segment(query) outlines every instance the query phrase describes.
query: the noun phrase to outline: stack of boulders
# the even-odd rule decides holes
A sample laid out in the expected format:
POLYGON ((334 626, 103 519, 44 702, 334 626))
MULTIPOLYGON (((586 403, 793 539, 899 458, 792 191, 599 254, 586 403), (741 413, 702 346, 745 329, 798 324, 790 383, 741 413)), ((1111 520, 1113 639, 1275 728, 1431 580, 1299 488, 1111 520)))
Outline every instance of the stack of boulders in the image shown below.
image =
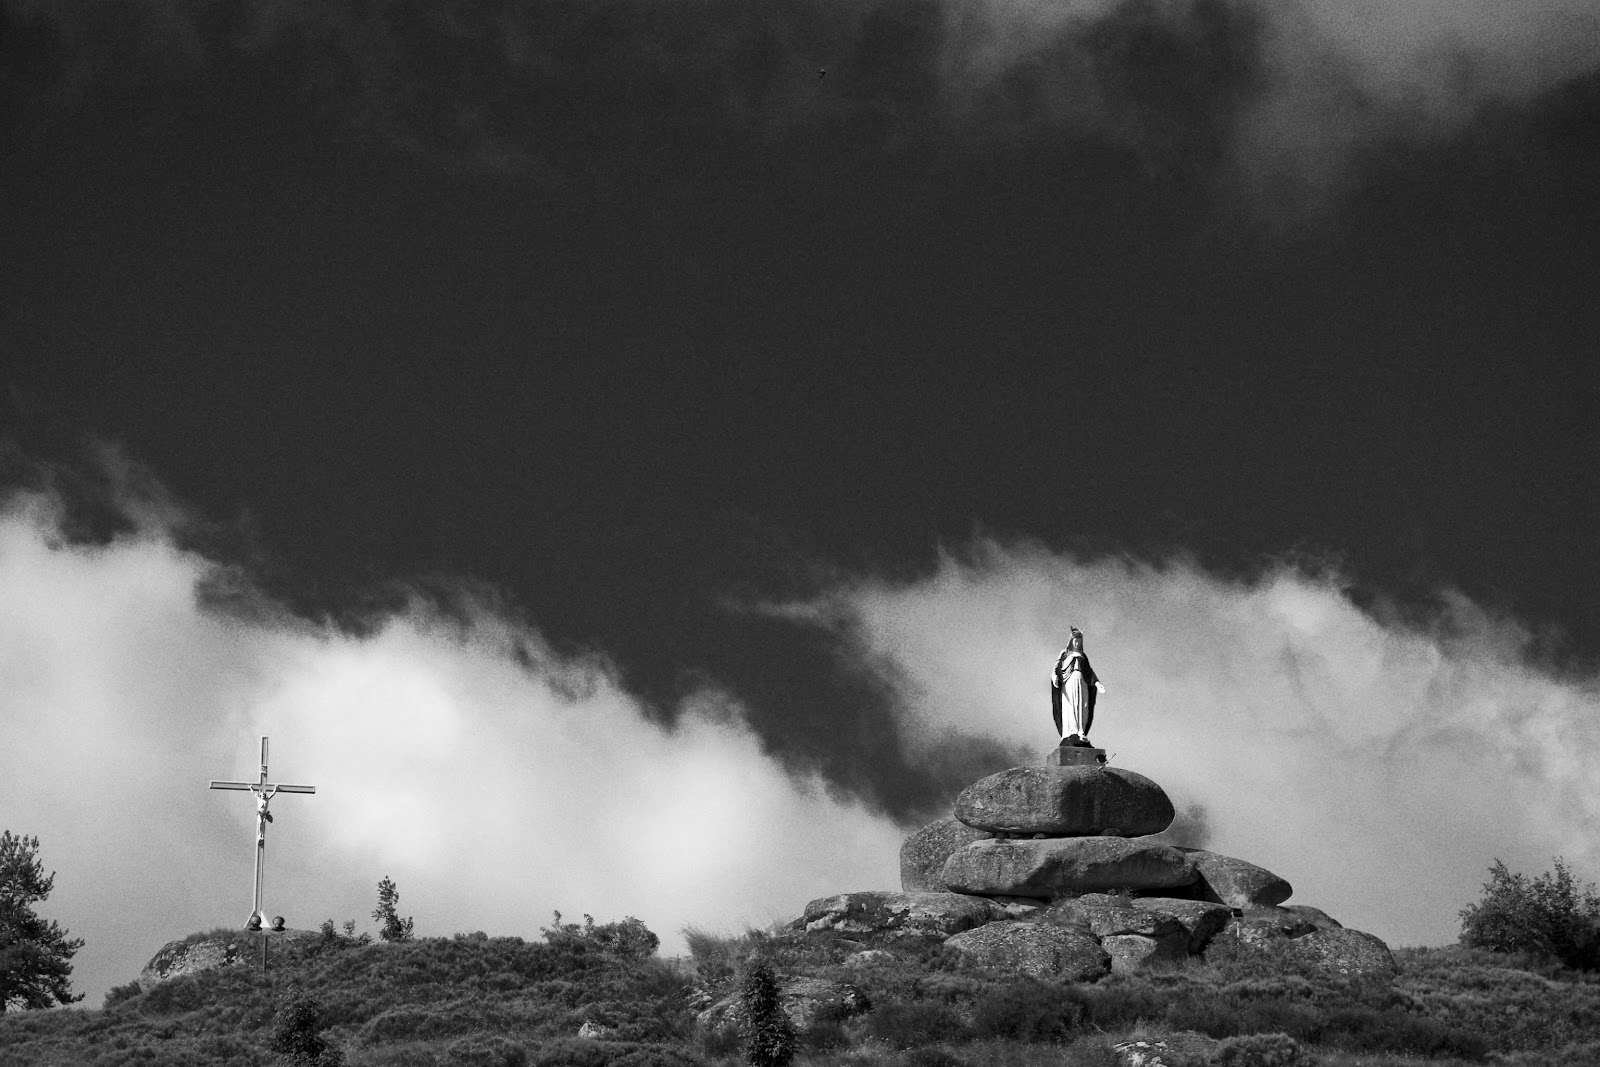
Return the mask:
POLYGON ((1013 767, 976 782, 958 795, 954 814, 913 833, 900 849, 902 892, 851 893, 812 901, 792 925, 798 929, 943 937, 947 946, 985 962, 1037 975, 1089 979, 1112 970, 1135 970, 1203 954, 1221 936, 1258 949, 1275 944, 1314 966, 1347 975, 1393 974, 1395 962, 1381 939, 1345 928, 1317 908, 1283 905, 1293 892, 1288 881, 1261 866, 1209 851, 1166 843, 1156 838, 1172 824, 1175 809, 1161 786, 1141 774, 1107 764, 1103 749, 1063 743, 1038 767, 1013 767))

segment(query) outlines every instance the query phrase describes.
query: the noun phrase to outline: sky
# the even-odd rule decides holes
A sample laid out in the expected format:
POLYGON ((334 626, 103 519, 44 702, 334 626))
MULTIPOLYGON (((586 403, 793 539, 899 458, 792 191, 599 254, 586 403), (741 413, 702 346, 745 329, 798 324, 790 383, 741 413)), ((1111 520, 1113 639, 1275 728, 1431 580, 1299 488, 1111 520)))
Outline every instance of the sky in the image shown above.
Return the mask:
POLYGON ((1593 880, 1600 608, 1596 418, 1600 332, 1600 16, 1586 0, 1295 0, 829 0, 300 3, 295 0, 0 1, 0 826, 38 836, 57 887, 44 911, 85 939, 74 980, 93 1006, 169 939, 248 915, 251 810, 208 780, 252 777, 261 734, 273 737, 273 777, 317 784, 317 795, 280 797, 269 839, 268 910, 299 926, 366 917, 387 874, 421 933, 536 933, 552 914, 642 917, 675 951, 683 925, 730 931, 792 917, 814 895, 897 884, 897 844, 981 774, 1040 758, 1052 741, 1044 676, 1076 624, 1106 684, 1095 739, 1173 794, 1191 840, 1271 866, 1308 902, 1396 944, 1447 943, 1495 857, 1534 873, 1561 854, 1593 880))

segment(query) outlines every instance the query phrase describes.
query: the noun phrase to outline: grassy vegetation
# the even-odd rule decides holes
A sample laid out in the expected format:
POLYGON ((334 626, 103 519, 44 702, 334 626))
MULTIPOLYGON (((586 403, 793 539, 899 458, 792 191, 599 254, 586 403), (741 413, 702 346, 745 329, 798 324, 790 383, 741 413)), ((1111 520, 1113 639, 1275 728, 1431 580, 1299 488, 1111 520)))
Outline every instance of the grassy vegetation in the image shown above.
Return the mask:
POLYGON ((692 959, 672 962, 651 956, 655 938, 635 922, 577 925, 557 922, 541 941, 471 935, 388 943, 362 943, 335 933, 275 950, 271 974, 240 964, 171 980, 147 991, 119 986, 101 1010, 57 1010, 0 1015, 0 1067, 64 1064, 260 1067, 297 1061, 284 1052, 285 1006, 292 1003, 303 1035, 313 1026, 348 1067, 733 1067, 744 1062, 744 1037, 736 1025, 697 1027, 695 1011, 739 992, 752 967, 851 983, 872 1003, 872 1010, 848 1018, 820 1016, 797 1035, 796 1067, 1113 1067, 1118 1041, 1167 1041, 1169 1064, 1269 1067, 1299 1063, 1340 1067, 1497 1062, 1527 1067, 1600 1061, 1600 980, 1541 958, 1458 948, 1399 950, 1400 976, 1392 982, 1353 982, 1316 975, 1287 955, 1217 952, 1162 972, 1110 976, 1093 984, 1040 981, 981 971, 931 941, 749 933, 734 938, 687 930, 692 959), (853 955, 868 947, 888 951, 868 966, 846 965, 853 955))

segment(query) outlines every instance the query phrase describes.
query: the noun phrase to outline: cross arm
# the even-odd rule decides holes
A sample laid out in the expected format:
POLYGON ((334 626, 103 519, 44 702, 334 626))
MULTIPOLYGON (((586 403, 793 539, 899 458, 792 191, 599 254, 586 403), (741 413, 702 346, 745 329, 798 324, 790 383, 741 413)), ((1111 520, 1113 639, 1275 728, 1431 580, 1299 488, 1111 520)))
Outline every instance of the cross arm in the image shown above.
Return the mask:
POLYGON ((293 785, 281 784, 272 787, 278 792, 299 793, 310 794, 316 792, 316 787, 305 785, 293 785))
POLYGON ((210 789, 241 790, 251 790, 256 787, 256 783, 212 780, 210 783, 210 789))

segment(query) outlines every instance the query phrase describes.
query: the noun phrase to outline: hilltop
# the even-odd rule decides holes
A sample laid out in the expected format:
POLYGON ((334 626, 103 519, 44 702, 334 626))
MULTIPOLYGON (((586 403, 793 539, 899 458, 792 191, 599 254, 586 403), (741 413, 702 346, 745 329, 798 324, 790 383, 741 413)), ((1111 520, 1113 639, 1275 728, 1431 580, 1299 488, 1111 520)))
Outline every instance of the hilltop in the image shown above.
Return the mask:
POLYGON ((303 992, 315 1003, 325 1038, 351 1067, 517 1067, 731 1067, 742 1062, 736 992, 753 961, 766 961, 779 975, 786 1010, 799 1025, 798 1067, 1111 1067, 1164 1044, 1166 1067, 1207 1063, 1366 1065, 1499 1062, 1530 1066, 1600 1062, 1600 983, 1559 966, 1461 948, 1396 950, 1397 976, 1354 980, 1330 975, 1289 954, 1221 949, 1159 969, 1107 975, 1094 982, 1037 979, 982 965, 936 938, 902 932, 845 936, 833 930, 760 932, 725 938, 689 930, 692 957, 665 961, 653 955, 653 937, 616 937, 623 924, 557 924, 539 942, 479 933, 395 943, 363 943, 332 932, 275 947, 271 972, 261 974, 257 955, 143 986, 136 981, 112 991, 103 1008, 0 1015, 0 1066, 169 1064, 175 1067, 263 1067, 280 1062, 269 1046, 275 1014, 286 993, 303 992))

